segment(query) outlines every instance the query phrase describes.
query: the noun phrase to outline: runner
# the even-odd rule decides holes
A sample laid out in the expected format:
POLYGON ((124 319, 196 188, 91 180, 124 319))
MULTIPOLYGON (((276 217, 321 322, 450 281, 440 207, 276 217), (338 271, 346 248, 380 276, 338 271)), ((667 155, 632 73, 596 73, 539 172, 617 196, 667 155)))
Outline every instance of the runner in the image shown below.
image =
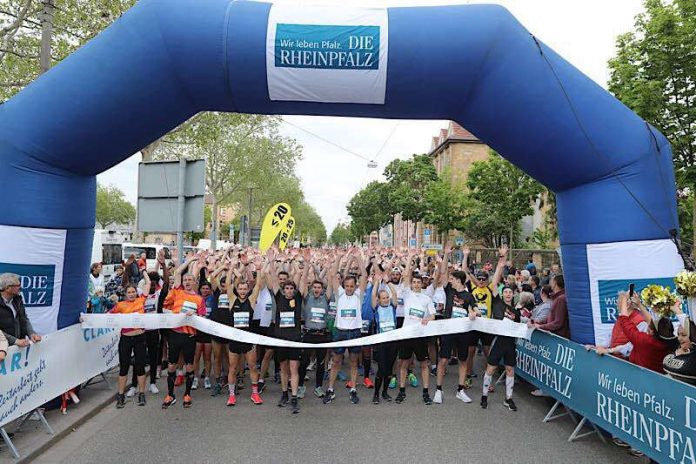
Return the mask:
MULTIPOLYGON (((512 399, 514 383, 514 369, 516 365, 516 338, 498 335, 494 337, 487 360, 487 365, 483 381, 481 403, 481 407, 486 409, 488 405, 488 395, 493 376, 501 362, 505 365, 506 376, 504 405, 512 411, 517 411, 517 407, 512 399)), ((514 295, 514 289, 505 285, 502 291, 502 298, 498 293, 497 286, 500 281, 505 263, 508 250, 505 245, 499 249, 499 259, 493 281, 492 318, 500 320, 507 318, 515 322, 520 322, 520 310, 515 307, 513 299, 514 295)))
MULTIPOLYGON (((477 303, 477 313, 482 317, 490 318, 494 288, 497 294, 497 283, 495 286, 489 283, 489 275, 487 271, 483 270, 478 271, 475 276, 469 273, 465 265, 467 276, 474 286, 471 292, 477 303)), ((489 355, 490 348, 493 338, 492 334, 472 330, 469 334, 469 342, 470 344, 467 357, 467 370, 468 374, 464 389, 470 388, 472 384, 471 379, 476 376, 473 370, 473 364, 476 351, 479 342, 481 343, 485 356, 489 355)), ((469 248, 464 248, 464 253, 468 256, 469 252, 469 248)), ((487 264, 490 269, 490 263, 487 264)), ((502 279, 502 270, 500 279, 502 279)))
MULTIPOLYGON (((138 387, 138 406, 146 406, 145 392, 146 337, 144 329, 123 328, 119 342, 119 366, 118 389, 116 407, 120 409, 125 406, 125 392, 130 364, 132 355, 134 358, 134 371, 137 377, 138 387)), ((136 286, 127 285, 125 292, 126 300, 118 303, 108 312, 116 314, 144 313, 145 296, 139 296, 136 286)), ((143 275, 148 288, 150 284, 150 279, 146 271, 143 275)))
MULTIPOLYGON (((411 282, 411 287, 403 292, 404 306, 404 319, 403 328, 417 324, 427 325, 435 317, 435 308, 432 299, 422 292, 422 286, 423 282, 420 276, 412 274, 414 256, 410 256, 404 278, 411 282)), ((399 343, 400 374, 399 383, 399 392, 395 400, 397 404, 402 403, 406 398, 405 386, 408 366, 414 354, 421 367, 421 379, 423 387, 422 398, 426 405, 432 404, 432 400, 429 394, 428 342, 427 338, 405 339, 399 343)))
MULTIPOLYGON (((193 364, 195 352, 195 338, 196 330, 190 326, 182 326, 171 330, 168 341, 168 393, 161 407, 165 410, 176 402, 174 392, 176 372, 176 363, 180 354, 183 354, 186 374, 183 407, 187 408, 191 406, 192 402, 190 394, 193 381, 193 364)), ((174 287, 167 296, 164 302, 164 309, 172 313, 184 313, 188 316, 198 315, 205 316, 206 310, 203 298, 197 294, 197 285, 194 275, 196 257, 188 258, 176 271, 174 278, 174 287), (183 273, 188 269, 189 273, 183 273)))
MULTIPOLYGON (((361 303, 361 295, 365 292, 367 281, 364 271, 364 263, 357 249, 353 249, 347 254, 348 264, 347 268, 350 269, 352 261, 357 261, 360 280, 358 284, 355 276, 349 275, 343 279, 343 286, 341 286, 338 271, 338 267, 342 257, 340 253, 337 255, 329 276, 333 292, 338 296, 335 320, 335 330, 334 341, 338 342, 352 340, 360 337, 362 324, 361 303)), ((328 389, 323 399, 324 404, 330 404, 336 397, 334 389, 337 375, 342 366, 343 358, 346 348, 335 348, 333 352, 332 363, 330 372, 328 389)), ((358 357, 361 351, 359 345, 348 348, 350 358, 351 372, 350 380, 353 386, 350 390, 350 399, 353 404, 359 404, 359 399, 355 386, 357 382, 358 366, 358 357)))
MULTIPOLYGON (((225 263, 220 263, 219 265, 211 275, 211 280, 213 293, 206 302, 206 307, 212 306, 210 317, 211 320, 222 324, 229 325, 229 311, 230 305, 228 293, 227 281, 224 275, 224 271, 228 270, 229 261, 225 263)), ((223 371, 223 361, 226 366, 228 363, 228 346, 229 340, 215 335, 211 335, 212 355, 212 375, 215 382, 212 386, 211 392, 211 396, 217 396, 221 393, 223 386, 227 381, 223 371)), ((224 257, 229 260, 229 256, 224 257)))
MULTIPOLYGON (((257 298, 254 308, 252 327, 257 334, 265 336, 269 335, 269 329, 273 320, 275 305, 275 299, 271 290, 268 276, 271 276, 270 264, 266 264, 261 270, 266 278, 257 298)), ((259 378, 258 382, 260 395, 265 389, 265 383, 264 376, 268 371, 271 359, 275 356, 272 347, 257 346, 257 360, 261 358, 259 378)))
MULTIPOLYGON (((201 331, 196 332, 196 349, 194 357, 194 376, 192 386, 192 390, 197 390, 199 385, 200 359, 203 358, 204 370, 200 374, 204 384, 204 389, 211 389, 211 384, 210 380, 212 357, 212 340, 211 335, 201 331)), ((210 319, 214 306, 214 299, 212 291, 212 284, 205 279, 202 271, 199 280, 199 293, 204 300, 206 311, 206 318, 210 319)))
MULTIPOLYGON (((258 295, 264 283, 264 276, 262 272, 258 277, 253 292, 249 295, 249 283, 242 280, 242 273, 239 269, 231 267, 227 277, 228 282, 235 281, 234 289, 227 291, 231 306, 231 314, 229 318, 232 327, 248 332, 252 332, 251 323, 253 316, 253 308, 256 304, 258 295)), ((236 398, 237 372, 239 368, 239 361, 240 355, 244 354, 246 362, 249 367, 252 384, 252 392, 250 398, 254 404, 259 405, 263 402, 258 390, 258 384, 259 376, 256 361, 256 352, 252 344, 234 341, 229 341, 229 359, 228 382, 229 394, 227 406, 235 406, 236 398)))
MULTIPOLYGON (((386 333, 396 329, 396 308, 398 304, 397 293, 396 288, 392 282, 386 279, 386 274, 376 272, 375 277, 375 282, 372 289, 372 304, 375 309, 374 314, 375 327, 378 333, 386 333), (380 281, 387 285, 390 291, 384 290, 379 290, 380 286, 380 281)), ((390 377, 392 377, 393 368, 397 355, 397 346, 396 342, 389 342, 378 345, 375 350, 378 366, 374 389, 373 404, 380 404, 380 399, 379 392, 382 388, 381 399, 391 403, 392 399, 388 392, 388 388, 390 377)))

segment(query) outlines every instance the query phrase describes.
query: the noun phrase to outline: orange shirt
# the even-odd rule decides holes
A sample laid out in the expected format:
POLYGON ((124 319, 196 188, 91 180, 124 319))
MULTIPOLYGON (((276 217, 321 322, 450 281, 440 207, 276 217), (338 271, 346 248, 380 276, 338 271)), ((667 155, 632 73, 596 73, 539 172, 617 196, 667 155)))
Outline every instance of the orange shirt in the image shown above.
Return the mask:
MULTIPOLYGON (((169 312, 177 314, 191 310, 202 316, 206 316, 206 309, 204 300, 202 296, 195 293, 186 292, 182 287, 178 287, 169 291, 162 307, 169 312)), ((183 326, 172 329, 177 332, 193 335, 197 332, 192 326, 183 326)))
MULTIPOLYGON (((146 299, 145 296, 141 296, 132 301, 121 301, 117 303, 115 307, 108 312, 113 313, 129 314, 134 313, 144 313, 144 304, 146 299)), ((125 328, 121 330, 121 334, 125 334, 136 331, 142 331, 143 329, 125 328)))

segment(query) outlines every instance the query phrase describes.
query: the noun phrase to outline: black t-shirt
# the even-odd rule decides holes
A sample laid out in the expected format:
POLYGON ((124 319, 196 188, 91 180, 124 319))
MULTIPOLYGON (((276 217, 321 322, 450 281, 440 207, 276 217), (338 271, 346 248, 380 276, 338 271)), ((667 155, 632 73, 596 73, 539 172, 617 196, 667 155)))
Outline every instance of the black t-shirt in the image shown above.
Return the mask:
POLYGON ((229 312, 228 308, 223 309, 218 307, 220 306, 218 304, 221 293, 222 293, 220 289, 213 290, 213 305, 211 311, 210 320, 227 325, 231 325, 229 318, 229 312))
POLYGON ((249 331, 251 322, 253 319, 253 308, 248 298, 243 301, 236 297, 231 309, 231 318, 232 326, 241 330, 245 330, 249 331))
POLYGON ((477 306, 476 300, 468 290, 456 291, 449 282, 444 288, 446 299, 445 307, 443 315, 444 318, 452 318, 452 308, 454 307, 463 308, 468 316, 468 310, 477 306))
MULTIPOLYGON (((507 318, 514 322, 520 322, 521 318, 521 314, 519 309, 514 307, 514 305, 509 305, 505 303, 500 295, 493 296, 492 305, 492 311, 491 318, 501 320, 507 318)), ((515 341, 515 337, 503 336, 496 336, 500 342, 505 342, 514 346, 515 341)))
POLYGON ((297 291, 292 299, 287 299, 281 291, 278 291, 275 296, 276 301, 275 328, 275 334, 277 338, 294 341, 301 341, 302 295, 297 291))
POLYGON ((663 365, 665 371, 669 376, 689 384, 696 385, 696 352, 691 352, 686 354, 680 355, 669 354, 664 358, 663 365))

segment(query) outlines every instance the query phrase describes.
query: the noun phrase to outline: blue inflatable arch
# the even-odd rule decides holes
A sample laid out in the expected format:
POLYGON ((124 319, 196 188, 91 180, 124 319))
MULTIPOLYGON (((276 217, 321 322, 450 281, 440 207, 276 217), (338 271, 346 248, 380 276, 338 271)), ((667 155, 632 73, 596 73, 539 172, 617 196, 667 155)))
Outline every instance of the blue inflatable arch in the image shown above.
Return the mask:
MULTIPOLYGON (((454 120, 556 193, 563 266, 567 284, 572 339, 592 343, 612 310, 601 300, 602 286, 621 278, 670 277, 682 266, 668 232, 678 227, 670 146, 665 138, 617 100, 532 35, 503 7, 483 5, 363 10, 271 6, 265 3, 221 0, 143 0, 101 34, 0 107, 0 183, 5 201, 0 214, 0 231, 64 230, 65 241, 54 252, 65 257, 54 274, 59 311, 47 321, 57 329, 76 322, 86 299, 85 278, 89 264, 95 216, 96 174, 108 169, 199 112, 213 110, 231 112, 454 120)), ((0 241, 0 263, 16 263, 17 242, 0 241)))

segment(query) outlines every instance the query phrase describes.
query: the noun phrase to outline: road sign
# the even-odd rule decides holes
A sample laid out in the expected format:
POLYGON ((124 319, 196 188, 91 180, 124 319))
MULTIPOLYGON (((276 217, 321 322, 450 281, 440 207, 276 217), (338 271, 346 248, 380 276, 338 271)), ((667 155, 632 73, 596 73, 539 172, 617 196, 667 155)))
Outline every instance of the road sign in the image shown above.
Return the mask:
POLYGON ((429 229, 424 229, 423 234, 425 236, 430 236, 431 234, 431 230, 429 229))
POLYGON ((429 229, 424 229, 423 234, 423 243, 426 244, 430 244, 431 240, 431 230, 429 229))
POLYGON ((463 246, 465 242, 463 237, 456 237, 455 240, 455 245, 458 246, 463 246))
POLYGON ((416 239, 410 239, 409 242, 409 247, 413 248, 416 247, 416 239))

